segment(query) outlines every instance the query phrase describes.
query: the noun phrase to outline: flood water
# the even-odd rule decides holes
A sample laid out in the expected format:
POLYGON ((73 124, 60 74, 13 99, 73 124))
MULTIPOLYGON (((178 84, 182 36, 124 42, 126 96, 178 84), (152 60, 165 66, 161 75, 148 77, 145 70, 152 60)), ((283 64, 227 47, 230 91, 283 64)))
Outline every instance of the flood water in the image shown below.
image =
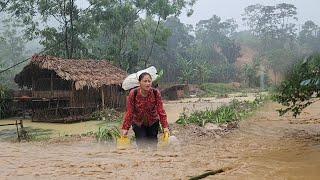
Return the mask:
POLYGON ((1 151, 0 158, 0 179, 186 179, 204 173, 208 170, 214 170, 222 168, 228 168, 225 172, 206 178, 211 179, 319 179, 320 175, 320 103, 316 103, 297 119, 293 119, 291 116, 279 117, 275 111, 278 105, 269 103, 248 120, 240 122, 240 128, 223 137, 219 138, 195 138, 188 141, 181 140, 180 145, 166 149, 151 150, 147 149, 140 149, 116 150, 114 144, 97 143, 92 139, 76 139, 67 141, 23 143, 0 142, 1 151))
MULTIPOLYGON (((101 121, 89 121, 78 123, 69 124, 51 123, 37 122, 33 122, 32 123, 30 119, 23 119, 23 126, 31 131, 33 131, 39 135, 51 137, 59 137, 74 134, 80 134, 90 132, 94 132, 98 130, 99 126, 105 124, 101 121)), ((0 126, 0 140, 3 139, 7 140, 8 139, 12 139, 16 137, 16 126, 0 126)), ((0 120, 0 124, 4 124, 15 123, 16 119, 19 122, 20 119, 16 118, 11 118, 13 119, 4 120, 0 120)))

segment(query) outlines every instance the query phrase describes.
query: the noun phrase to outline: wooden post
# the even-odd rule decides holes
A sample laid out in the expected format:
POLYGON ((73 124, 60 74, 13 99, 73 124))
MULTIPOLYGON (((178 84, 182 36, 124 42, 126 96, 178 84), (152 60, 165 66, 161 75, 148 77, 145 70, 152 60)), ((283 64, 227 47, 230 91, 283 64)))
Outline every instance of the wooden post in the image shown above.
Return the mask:
POLYGON ((23 127, 23 120, 20 120, 20 125, 22 129, 23 127))
POLYGON ((35 87, 35 81, 33 76, 31 77, 32 79, 32 97, 36 96, 34 95, 35 87))
POLYGON ((75 82, 72 82, 71 85, 71 95, 70 102, 69 106, 73 106, 75 99, 74 101, 75 97, 75 82))
POLYGON ((102 105, 102 111, 105 107, 105 103, 104 94, 104 89, 102 85, 101 89, 101 93, 102 105))
POLYGON ((21 141, 20 136, 19 129, 18 128, 18 124, 17 119, 15 123, 16 126, 18 139, 19 143, 21 141))
POLYGON ((51 95, 51 99, 53 95, 53 72, 51 72, 51 80, 50 85, 51 95))
POLYGON ((55 115, 57 117, 59 105, 59 97, 58 97, 56 106, 55 115))

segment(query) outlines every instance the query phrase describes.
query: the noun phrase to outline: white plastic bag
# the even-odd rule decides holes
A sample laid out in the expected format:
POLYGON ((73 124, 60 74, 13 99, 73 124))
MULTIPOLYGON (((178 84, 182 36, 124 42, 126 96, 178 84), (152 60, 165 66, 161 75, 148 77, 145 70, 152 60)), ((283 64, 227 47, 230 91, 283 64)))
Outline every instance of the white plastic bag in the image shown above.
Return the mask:
POLYGON ((125 78, 122 84, 122 88, 125 90, 128 90, 133 88, 139 86, 139 81, 138 79, 140 75, 144 72, 146 72, 150 74, 153 82, 158 76, 156 68, 153 66, 150 67, 146 69, 142 70, 141 70, 136 73, 131 74, 125 78))

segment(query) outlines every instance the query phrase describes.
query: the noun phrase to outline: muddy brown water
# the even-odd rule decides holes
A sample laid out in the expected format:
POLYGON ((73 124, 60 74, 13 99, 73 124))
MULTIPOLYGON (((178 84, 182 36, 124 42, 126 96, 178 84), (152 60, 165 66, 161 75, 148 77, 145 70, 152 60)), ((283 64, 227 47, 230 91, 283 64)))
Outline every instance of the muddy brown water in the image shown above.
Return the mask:
POLYGON ((278 117, 276 110, 279 106, 273 103, 269 103, 263 107, 250 119, 240 122, 240 127, 222 138, 194 138, 186 142, 181 139, 180 146, 157 150, 139 149, 117 150, 113 144, 98 143, 91 139, 77 139, 66 141, 27 143, 16 143, 0 142, 0 179, 187 179, 192 176, 199 175, 209 170, 214 170, 227 167, 231 168, 225 172, 206 178, 211 179, 319 179, 320 175, 320 103, 313 104, 298 119, 294 119, 290 116, 278 117))

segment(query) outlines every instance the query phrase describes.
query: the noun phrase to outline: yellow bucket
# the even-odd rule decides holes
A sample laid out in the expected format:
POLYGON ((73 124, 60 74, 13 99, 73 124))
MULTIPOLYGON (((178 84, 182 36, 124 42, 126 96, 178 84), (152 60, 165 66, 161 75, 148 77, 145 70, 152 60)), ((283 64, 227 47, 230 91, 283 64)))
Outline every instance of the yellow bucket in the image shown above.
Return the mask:
POLYGON ((164 132, 162 136, 160 138, 160 142, 159 143, 160 147, 164 147, 169 145, 169 139, 170 135, 169 132, 164 132))
POLYGON ((118 138, 117 139, 116 145, 117 143, 117 149, 127 149, 131 147, 131 142, 128 136, 120 136, 122 137, 118 138))

